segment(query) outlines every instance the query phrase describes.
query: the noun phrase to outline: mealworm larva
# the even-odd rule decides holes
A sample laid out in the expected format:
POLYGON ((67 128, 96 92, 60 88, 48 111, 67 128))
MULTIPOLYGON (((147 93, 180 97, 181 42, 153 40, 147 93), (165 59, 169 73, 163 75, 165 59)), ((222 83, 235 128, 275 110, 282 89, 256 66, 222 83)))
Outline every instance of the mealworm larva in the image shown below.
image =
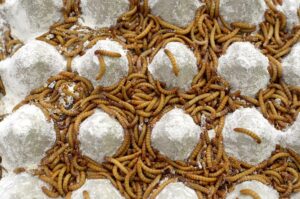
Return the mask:
POLYGON ((63 191, 66 193, 68 193, 68 184, 72 176, 70 173, 68 173, 63 180, 63 184, 62 188, 63 186, 63 191))
POLYGON ((203 142, 201 141, 199 141, 194 149, 191 154, 189 158, 189 160, 194 160, 198 154, 201 150, 203 146, 203 142))
POLYGON ((217 42, 222 43, 227 41, 235 36, 240 30, 240 28, 235 28, 233 31, 226 35, 217 39, 217 42))
POLYGON ((78 45, 77 46, 77 47, 70 51, 67 50, 67 47, 64 51, 63 49, 64 52, 62 53, 67 57, 73 57, 79 54, 83 49, 84 48, 83 43, 82 41, 77 42, 80 44, 78 45))
POLYGON ((144 170, 148 173, 150 173, 156 175, 162 174, 164 171, 164 169, 156 169, 150 168, 144 164, 142 160, 140 160, 141 166, 143 169, 144 170))
POLYGON ((137 165, 137 172, 139 177, 143 182, 148 183, 148 184, 152 182, 153 180, 145 176, 143 172, 141 164, 141 160, 139 158, 137 165))
POLYGON ((271 0, 265 0, 266 3, 271 10, 275 12, 278 12, 278 9, 277 11, 276 7, 271 0))
POLYGON ((42 175, 43 176, 39 176, 39 179, 51 185, 52 186, 56 189, 58 189, 58 185, 57 182, 56 182, 52 179, 46 176, 42 175))
POLYGON ((176 32, 175 33, 179 34, 184 35, 190 32, 194 24, 194 21, 193 21, 184 29, 178 27, 163 20, 159 17, 158 16, 158 20, 161 26, 171 29, 172 29, 176 32))
POLYGON ((199 106, 197 107, 193 110, 191 114, 192 116, 195 115, 200 111, 204 110, 208 110, 211 114, 211 118, 214 119, 216 116, 216 112, 214 108, 210 106, 199 106))
POLYGON ((204 93, 206 94, 202 94, 187 102, 185 106, 186 108, 191 106, 199 101, 208 97, 212 94, 209 93, 204 93))
POLYGON ((96 79, 97 81, 101 80, 101 79, 104 75, 106 71, 106 66, 103 56, 99 55, 98 56, 97 55, 100 67, 99 72, 96 77, 96 79))
POLYGON ((274 33, 275 39, 275 40, 278 44, 278 45, 282 46, 283 44, 282 40, 281 39, 279 34, 280 30, 280 22, 278 18, 276 20, 274 33))
POLYGON ((256 192, 251 189, 243 189, 239 191, 241 192, 240 193, 244 195, 248 195, 252 197, 254 199, 261 199, 261 198, 256 192))
POLYGON ((69 147, 69 145, 67 144, 65 144, 61 146, 60 149, 59 149, 53 153, 45 160, 44 164, 48 164, 53 162, 54 160, 55 159, 69 147))
POLYGON ((41 188, 44 194, 45 194, 49 197, 51 198, 55 198, 59 197, 59 193, 54 191, 49 190, 47 187, 43 186, 41 187, 43 188, 41 188))
POLYGON ((99 55, 112 57, 116 58, 120 58, 121 56, 121 54, 117 52, 110 51, 101 49, 97 50, 93 53, 98 56, 99 56, 99 55))
MULTIPOLYGON (((23 167, 19 167, 17 168, 16 168, 12 171, 16 174, 19 174, 24 172, 27 170, 23 167)), ((2 169, 2 168, 1 167, 1 169, 2 169)))
POLYGON ((90 110, 92 111, 84 112, 82 113, 77 116, 75 120, 74 126, 74 130, 75 132, 79 132, 80 123, 85 119, 90 116, 94 113, 94 110, 90 110))
POLYGON ((84 85, 86 85, 89 91, 93 91, 94 89, 93 85, 90 80, 87 79, 81 76, 75 76, 73 80, 75 81, 79 81, 83 82, 84 85))
POLYGON ((189 187, 195 190, 202 192, 206 194, 209 194, 210 192, 210 190, 206 187, 200 185, 192 182, 186 182, 185 184, 189 187))
POLYGON ((148 199, 148 198, 155 186, 159 183, 162 176, 160 175, 158 175, 150 184, 145 191, 143 195, 143 199, 148 199))
POLYGON ((82 193, 83 195, 83 199, 90 199, 90 195, 89 195, 88 191, 84 190, 82 193))
POLYGON ((217 92, 211 93, 210 93, 208 97, 207 97, 202 101, 206 102, 209 102, 213 100, 219 96, 220 94, 220 93, 218 90, 217 92))
POLYGON ((84 184, 86 180, 86 175, 84 171, 80 171, 79 183, 78 181, 78 183, 69 185, 69 190, 72 191, 79 189, 84 184))
POLYGON ((61 196, 65 195, 63 188, 63 179, 64 173, 65 173, 67 168, 65 167, 63 167, 60 171, 58 177, 58 189, 57 189, 60 195, 63 195, 61 196))
POLYGON ((150 127, 148 127, 146 136, 145 140, 146 138, 145 143, 146 141, 146 147, 151 156, 155 158, 156 156, 152 148, 151 143, 151 131, 150 127))
POLYGON ((263 92, 261 89, 259 92, 259 96, 258 97, 259 103, 261 110, 261 111, 265 117, 267 116, 266 107, 264 103, 263 92))
POLYGON ((85 169, 85 167, 80 166, 77 162, 78 156, 75 156, 72 160, 72 164, 74 167, 75 168, 80 171, 86 170, 85 169))
POLYGON ((160 192, 168 185, 172 183, 178 182, 177 181, 177 179, 175 178, 171 178, 169 179, 168 179, 159 185, 159 187, 153 191, 150 197, 150 199, 155 199, 160 192))
POLYGON ((177 65, 176 59, 175 58, 173 54, 170 50, 166 49, 164 49, 164 53, 166 54, 170 61, 172 65, 172 69, 174 74, 176 75, 174 76, 178 76, 180 71, 177 65))
POLYGON ((207 177, 199 175, 189 173, 185 173, 184 176, 193 180, 207 182, 213 182, 217 181, 217 178, 213 177, 207 177))
POLYGON ((280 158, 285 158, 290 156, 290 154, 285 152, 282 152, 278 153, 274 155, 269 159, 269 163, 271 164, 275 161, 280 158))
POLYGON ((177 88, 175 88, 171 90, 167 90, 163 88, 162 88, 161 84, 157 79, 156 84, 157 88, 159 91, 160 92, 165 95, 171 95, 176 93, 177 92, 177 88))
POLYGON ((121 163, 116 159, 111 157, 106 157, 106 161, 110 162, 117 166, 120 170, 126 174, 130 173, 129 172, 127 168, 121 163))
POLYGON ((280 84, 282 87, 289 100, 292 100, 292 95, 288 87, 284 81, 282 80, 280 80, 280 84))
POLYGON ((259 144, 262 142, 261 138, 255 133, 247 129, 243 128, 234 128, 235 133, 236 132, 245 134, 251 137, 259 144))
POLYGON ((138 40, 144 38, 150 31, 154 23, 153 20, 151 20, 147 27, 142 31, 144 32, 142 32, 138 35, 137 35, 135 39, 138 40))
POLYGON ((227 176, 225 179, 230 182, 234 182, 245 176, 246 176, 252 173, 258 168, 255 167, 253 167, 247 170, 237 174, 233 176, 227 176))
POLYGON ((207 149, 206 150, 206 160, 208 168, 211 168, 212 166, 212 145, 208 145, 207 149))
POLYGON ((161 94, 159 103, 156 109, 155 110, 152 115, 155 116, 159 114, 163 109, 165 104, 165 95, 163 94, 161 94))
POLYGON ((125 178, 125 189, 129 195, 130 197, 135 198, 136 198, 136 194, 134 193, 133 192, 133 191, 130 185, 130 181, 131 177, 135 175, 136 171, 137 170, 133 170, 128 173, 127 174, 125 178))
POLYGON ((120 17, 120 19, 125 20, 127 20, 125 19, 135 14, 137 10, 137 6, 134 6, 132 9, 125 13, 120 17))
POLYGON ((210 43, 212 48, 214 52, 217 52, 218 50, 215 43, 215 37, 216 27, 217 27, 215 24, 212 30, 209 39, 210 37, 210 43))
POLYGON ((299 174, 294 168, 288 167, 286 170, 294 176, 293 183, 297 182, 299 178, 299 174))
POLYGON ((125 156, 117 158, 116 158, 119 162, 123 162, 134 159, 135 158, 141 154, 141 151, 138 151, 138 152, 125 156))
POLYGON ((233 27, 242 29, 255 30, 256 28, 256 26, 254 25, 243 22, 234 22, 230 24, 232 25, 230 26, 234 26, 233 27))

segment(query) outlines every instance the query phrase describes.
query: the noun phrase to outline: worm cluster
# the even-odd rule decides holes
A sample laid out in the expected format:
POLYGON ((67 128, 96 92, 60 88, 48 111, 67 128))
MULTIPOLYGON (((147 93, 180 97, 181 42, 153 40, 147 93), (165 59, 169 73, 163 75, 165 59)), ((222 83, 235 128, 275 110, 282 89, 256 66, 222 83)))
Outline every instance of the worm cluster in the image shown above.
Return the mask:
MULTIPOLYGON (((286 84, 282 79, 281 58, 290 52, 292 46, 300 39, 300 27, 295 27, 292 33, 285 32, 286 18, 275 6, 282 2, 266 0, 269 7, 265 14, 265 21, 261 23, 257 32, 255 26, 241 22, 227 24, 219 13, 219 0, 206 0, 206 4, 199 8, 193 21, 185 28, 175 26, 151 14, 147 1, 131 0, 130 10, 120 16, 115 27, 94 30, 78 25, 77 21, 80 14, 79 0, 64 0, 64 20, 50 27, 49 32, 37 38, 57 47, 67 59, 67 70, 49 78, 46 86, 32 91, 15 109, 27 103, 32 103, 41 108, 48 119, 54 121, 56 132, 56 143, 41 161, 38 169, 31 172, 50 185, 42 188, 43 192, 50 197, 64 196, 70 198, 71 192, 81 187, 87 179, 109 179, 125 198, 155 198, 164 187, 173 182, 180 181, 196 191, 199 198, 225 198, 226 194, 238 183, 250 180, 256 180, 271 186, 279 192, 282 198, 288 198, 291 193, 300 191, 300 155, 292 150, 278 146, 269 159, 257 165, 252 165, 228 156, 224 151, 222 131, 226 114, 232 112, 241 107, 259 107, 263 115, 267 119, 278 129, 283 129, 292 123, 300 111, 300 87, 286 84), (230 84, 217 75, 218 58, 225 53, 229 45, 237 41, 250 41, 266 55, 270 62, 269 70, 271 79, 267 88, 259 91, 255 98, 241 95, 240 92, 230 93, 230 84), (174 161, 162 155, 151 146, 151 131, 156 122, 166 113, 175 107, 179 107, 192 116, 196 124, 200 125, 202 116, 206 117, 204 132, 194 150, 186 161, 174 161), (116 84, 108 87, 94 87, 89 80, 72 71, 72 60, 75 56, 82 55, 98 41, 107 38, 118 42, 128 51, 129 75, 116 84), (168 90, 163 83, 153 79, 147 68, 156 53, 168 43, 173 41, 183 43, 192 49, 197 59, 199 73, 193 78, 191 90, 185 92, 176 89, 168 90), (81 122, 91 115, 97 107, 118 120, 124 129, 124 141, 114 156, 106 158, 104 163, 96 162, 90 158, 81 154, 79 142, 77 138, 81 122), (216 135, 211 141, 208 134, 209 129, 215 129, 216 135), (69 90, 70 86, 74 87, 74 93, 69 90), (281 100, 282 104, 276 103, 277 98, 281 100), (164 177, 168 179, 160 184, 164 177)), ((118 53, 107 51, 96 51, 99 61, 99 74, 94 78, 101 79, 105 72, 103 56, 118 57, 118 53)), ((258 144, 262 141, 255 133, 247 129, 235 128, 236 133, 241 133, 251 136, 258 144)), ((7 35, 6 51, 12 54, 11 48, 20 43, 7 35)), ((164 50, 172 63, 174 75, 180 73, 171 51, 164 50)), ((258 198, 254 190, 244 189, 240 193, 258 198)), ((0 80, 0 92, 5 93, 4 87, 0 80)), ((84 192, 84 197, 89 198, 88 192, 84 192)))

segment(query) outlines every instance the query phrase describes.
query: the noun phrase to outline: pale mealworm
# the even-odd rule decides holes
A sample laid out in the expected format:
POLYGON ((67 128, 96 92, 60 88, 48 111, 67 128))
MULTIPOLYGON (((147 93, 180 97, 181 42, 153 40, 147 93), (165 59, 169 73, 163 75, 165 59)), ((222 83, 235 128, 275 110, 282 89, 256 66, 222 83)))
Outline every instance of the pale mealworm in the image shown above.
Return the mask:
POLYGON ((177 64, 176 60, 173 54, 170 50, 166 49, 164 49, 164 53, 166 54, 170 61, 172 65, 172 69, 174 74, 176 75, 174 76, 178 76, 180 71, 177 64))
POLYGON ((261 138, 255 133, 247 129, 243 128, 234 128, 234 131, 240 133, 242 133, 251 137, 259 144, 262 142, 261 138))

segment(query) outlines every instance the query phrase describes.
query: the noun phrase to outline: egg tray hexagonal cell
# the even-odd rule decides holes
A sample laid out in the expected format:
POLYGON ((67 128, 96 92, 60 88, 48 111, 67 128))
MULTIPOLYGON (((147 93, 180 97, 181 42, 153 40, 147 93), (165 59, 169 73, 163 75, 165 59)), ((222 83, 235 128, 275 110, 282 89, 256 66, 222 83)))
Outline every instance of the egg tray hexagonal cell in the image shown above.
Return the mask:
POLYGON ((138 0, 34 0, 0 0, 0 175, 0 199, 36 199, 49 198, 86 199, 131 198, 152 199, 241 198, 299 198, 300 186, 300 79, 300 0, 138 0))

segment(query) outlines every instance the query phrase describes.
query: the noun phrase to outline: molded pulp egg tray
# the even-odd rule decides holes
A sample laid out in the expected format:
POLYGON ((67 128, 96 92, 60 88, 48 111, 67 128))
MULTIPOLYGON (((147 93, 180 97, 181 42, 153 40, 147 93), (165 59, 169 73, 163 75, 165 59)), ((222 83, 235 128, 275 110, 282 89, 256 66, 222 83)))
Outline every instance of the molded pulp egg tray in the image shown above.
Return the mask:
POLYGON ((300 97, 300 0, 95 0, 0 0, 0 199, 39 199, 56 198, 79 199, 198 199, 237 199, 259 199, 300 198, 300 97))

